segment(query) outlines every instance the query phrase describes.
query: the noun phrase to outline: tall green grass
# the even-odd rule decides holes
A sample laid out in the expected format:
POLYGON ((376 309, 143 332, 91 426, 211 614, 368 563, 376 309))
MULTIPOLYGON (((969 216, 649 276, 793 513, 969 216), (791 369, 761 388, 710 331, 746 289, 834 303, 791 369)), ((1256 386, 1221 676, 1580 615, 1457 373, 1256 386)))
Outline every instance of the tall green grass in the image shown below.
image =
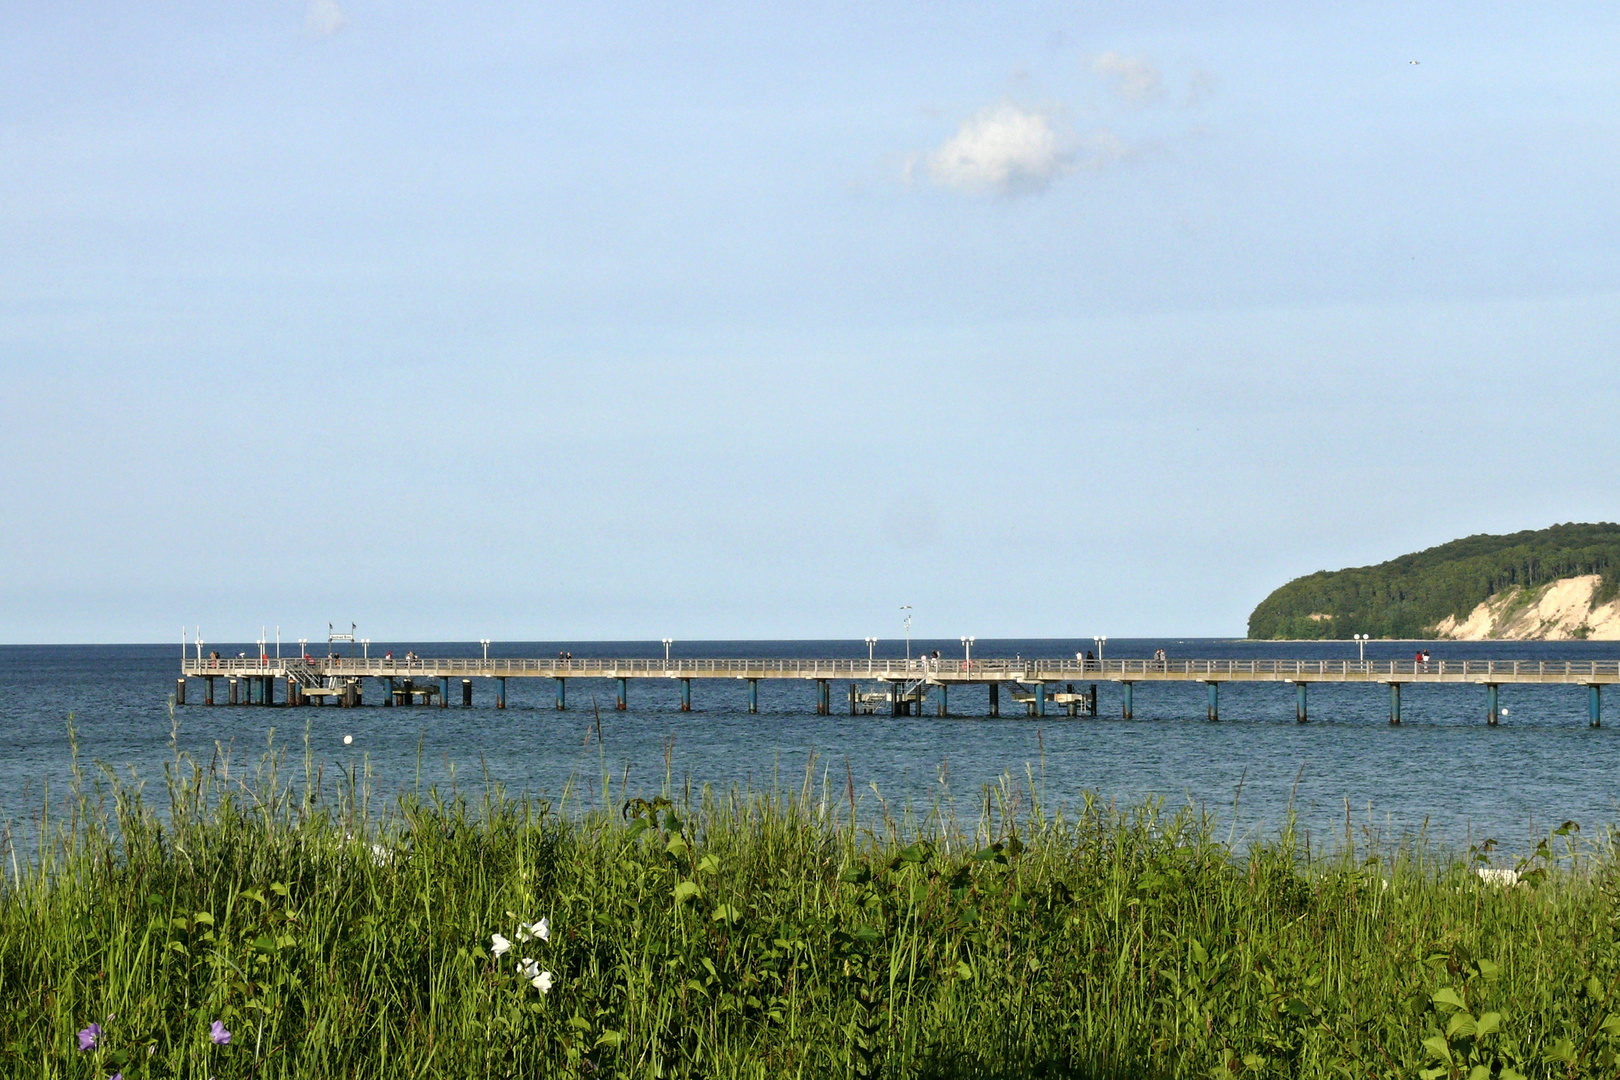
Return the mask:
POLYGON ((967 823, 943 808, 897 819, 881 804, 828 780, 763 792, 666 791, 660 798, 541 801, 511 798, 493 784, 468 792, 412 791, 375 804, 361 775, 329 787, 309 763, 289 777, 274 754, 246 775, 176 753, 159 806, 106 770, 80 785, 66 817, 10 832, 0 896, 0 1072, 15 1077, 863 1077, 1178 1077, 1189 1076, 1612 1077, 1620 1073, 1620 906, 1613 851, 1563 832, 1520 865, 1521 885, 1488 885, 1473 871, 1483 852, 1445 858, 1419 846, 1376 853, 1307 851, 1292 830, 1237 852, 1201 817, 1159 805, 1044 807, 1034 781, 992 787, 967 823), (82 1051, 77 1033, 99 1024, 97 1045, 82 1051), (545 917, 550 940, 521 935, 545 917), (215 1020, 232 1034, 224 1046, 209 1037, 215 1020), (493 956, 494 934, 512 941, 512 951, 493 956), (544 994, 529 976, 552 973, 544 994))

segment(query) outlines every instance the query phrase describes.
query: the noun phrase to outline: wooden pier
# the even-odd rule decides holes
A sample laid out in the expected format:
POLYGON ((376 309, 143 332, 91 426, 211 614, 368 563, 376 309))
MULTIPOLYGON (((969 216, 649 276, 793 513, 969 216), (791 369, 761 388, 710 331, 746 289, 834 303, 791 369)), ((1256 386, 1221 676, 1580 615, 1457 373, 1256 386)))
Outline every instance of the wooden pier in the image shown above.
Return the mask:
POLYGON ((1620 682, 1620 661, 1417 661, 1062 659, 1029 658, 877 660, 843 659, 438 659, 261 657, 183 659, 176 689, 176 704, 186 704, 189 679, 203 680, 203 704, 217 704, 218 683, 224 682, 228 704, 363 704, 365 680, 378 681, 384 705, 450 705, 452 680, 460 680, 462 706, 472 706, 474 680, 494 680, 496 708, 505 708, 508 679, 550 679, 555 681, 557 710, 566 709, 569 679, 612 680, 616 685, 615 708, 626 710, 632 680, 670 680, 678 684, 682 711, 690 710, 694 680, 728 679, 748 682, 748 712, 757 712, 760 680, 797 680, 815 683, 815 713, 832 712, 832 682, 847 683, 850 714, 887 712, 894 716, 920 714, 931 696, 941 717, 949 714, 949 689, 956 686, 983 685, 989 688, 989 716, 999 716, 1002 689, 1031 716, 1046 716, 1058 708, 1071 716, 1096 715, 1096 682, 1118 683, 1123 691, 1122 718, 1132 719, 1137 683, 1204 683, 1208 688, 1208 719, 1219 720, 1219 687, 1226 683, 1288 683, 1295 687, 1297 721, 1308 720, 1307 689, 1311 683, 1362 683, 1388 686, 1391 724, 1401 723, 1401 688, 1411 684, 1477 686, 1486 689, 1485 722, 1495 725, 1499 720, 1498 688, 1503 685, 1567 685, 1587 688, 1590 726, 1600 726, 1602 687, 1620 682))

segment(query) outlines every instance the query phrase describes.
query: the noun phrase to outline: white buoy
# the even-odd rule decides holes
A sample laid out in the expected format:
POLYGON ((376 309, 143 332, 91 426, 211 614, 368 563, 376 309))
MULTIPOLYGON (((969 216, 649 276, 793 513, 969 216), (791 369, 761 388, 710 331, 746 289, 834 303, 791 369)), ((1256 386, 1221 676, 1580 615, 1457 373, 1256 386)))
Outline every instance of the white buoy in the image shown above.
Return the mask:
POLYGON ((345 734, 343 738, 343 744, 347 746, 352 744, 353 740, 353 736, 345 734))

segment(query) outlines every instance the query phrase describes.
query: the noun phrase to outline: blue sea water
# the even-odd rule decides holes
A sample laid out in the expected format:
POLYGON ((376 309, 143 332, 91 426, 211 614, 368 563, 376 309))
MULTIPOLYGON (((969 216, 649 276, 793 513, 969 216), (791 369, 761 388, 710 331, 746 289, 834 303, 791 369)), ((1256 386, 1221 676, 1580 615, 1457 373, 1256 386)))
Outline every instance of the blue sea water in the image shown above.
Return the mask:
MULTIPOLYGON (((251 768, 273 743, 301 765, 306 728, 316 762, 331 779, 337 770, 369 769, 373 791, 384 796, 418 785, 480 787, 488 778, 515 792, 557 798, 572 779, 579 799, 599 797, 603 771, 612 776, 613 796, 655 793, 664 781, 666 751, 676 783, 798 787, 809 767, 843 793, 850 777, 863 803, 926 808, 947 797, 964 819, 975 817, 985 784, 1034 776, 1048 807, 1077 803, 1088 790, 1123 804, 1160 796, 1170 807, 1191 803, 1215 814, 1238 838, 1275 833, 1291 804, 1316 843, 1415 834, 1455 846, 1491 837, 1516 850, 1570 818, 1590 837, 1620 818, 1620 691, 1610 695, 1605 727, 1589 729, 1585 688, 1502 687, 1503 723, 1486 727, 1484 689, 1472 686, 1408 686, 1400 728, 1388 725, 1388 697, 1384 687, 1316 685, 1310 689, 1310 723, 1296 724, 1291 686, 1228 684, 1221 691, 1219 724, 1207 722, 1202 684, 1137 685, 1134 720, 1120 720, 1120 688, 1100 682, 1100 718, 1025 718, 1004 695, 1002 719, 988 719, 983 687, 951 691, 951 717, 850 717, 835 686, 833 716, 816 716, 814 682, 761 681, 759 714, 747 714, 745 682, 706 679, 693 684, 693 712, 682 713, 675 682, 631 681, 628 711, 614 712, 611 681, 570 680, 567 711, 557 712, 551 680, 510 680, 506 710, 495 710, 493 681, 479 681, 473 708, 383 708, 374 682, 361 709, 203 706, 196 682, 188 705, 174 710, 179 745, 205 761, 224 753, 235 770, 251 768)), ((15 823, 37 816, 49 785, 53 802, 71 779, 69 717, 87 774, 99 764, 159 788, 172 737, 170 705, 180 653, 177 645, 0 646, 0 815, 15 823)), ((1108 641, 1107 657, 1146 657, 1162 646, 1172 658, 1355 659, 1354 644, 1143 639, 1108 641)), ((1620 642, 1462 643, 1430 643, 1435 659, 1617 659, 1620 642)), ((861 641, 676 642, 676 657, 866 657, 861 641)), ((663 656, 658 642, 535 642, 492 644, 491 657, 663 656)), ((1095 645, 1088 640, 978 641, 974 656, 1070 657, 1095 645)), ((477 643, 372 642, 371 655, 479 656, 477 643)), ((1412 643, 1374 642, 1367 659, 1410 659, 1412 643)), ((959 642, 917 640, 911 648, 960 655, 959 642)), ((255 651, 254 645, 209 644, 226 655, 255 651)), ((897 643, 884 642, 877 655, 901 655, 897 643)))

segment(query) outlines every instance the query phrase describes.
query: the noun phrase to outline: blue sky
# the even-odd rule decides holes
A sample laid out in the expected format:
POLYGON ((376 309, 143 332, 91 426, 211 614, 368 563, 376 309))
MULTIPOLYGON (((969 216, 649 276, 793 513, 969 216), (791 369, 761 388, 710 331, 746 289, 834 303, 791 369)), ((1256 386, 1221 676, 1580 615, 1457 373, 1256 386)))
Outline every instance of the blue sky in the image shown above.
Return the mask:
POLYGON ((357 621, 374 638, 898 637, 903 603, 921 636, 1235 635, 1268 590, 1300 573, 1379 560, 1470 533, 1619 518, 1614 470, 1620 301, 1620 13, 1612 5, 862 4, 655 6, 418 5, 391 0, 8 6, 0 10, 0 461, 0 641, 164 640, 197 623, 215 641, 357 621))

